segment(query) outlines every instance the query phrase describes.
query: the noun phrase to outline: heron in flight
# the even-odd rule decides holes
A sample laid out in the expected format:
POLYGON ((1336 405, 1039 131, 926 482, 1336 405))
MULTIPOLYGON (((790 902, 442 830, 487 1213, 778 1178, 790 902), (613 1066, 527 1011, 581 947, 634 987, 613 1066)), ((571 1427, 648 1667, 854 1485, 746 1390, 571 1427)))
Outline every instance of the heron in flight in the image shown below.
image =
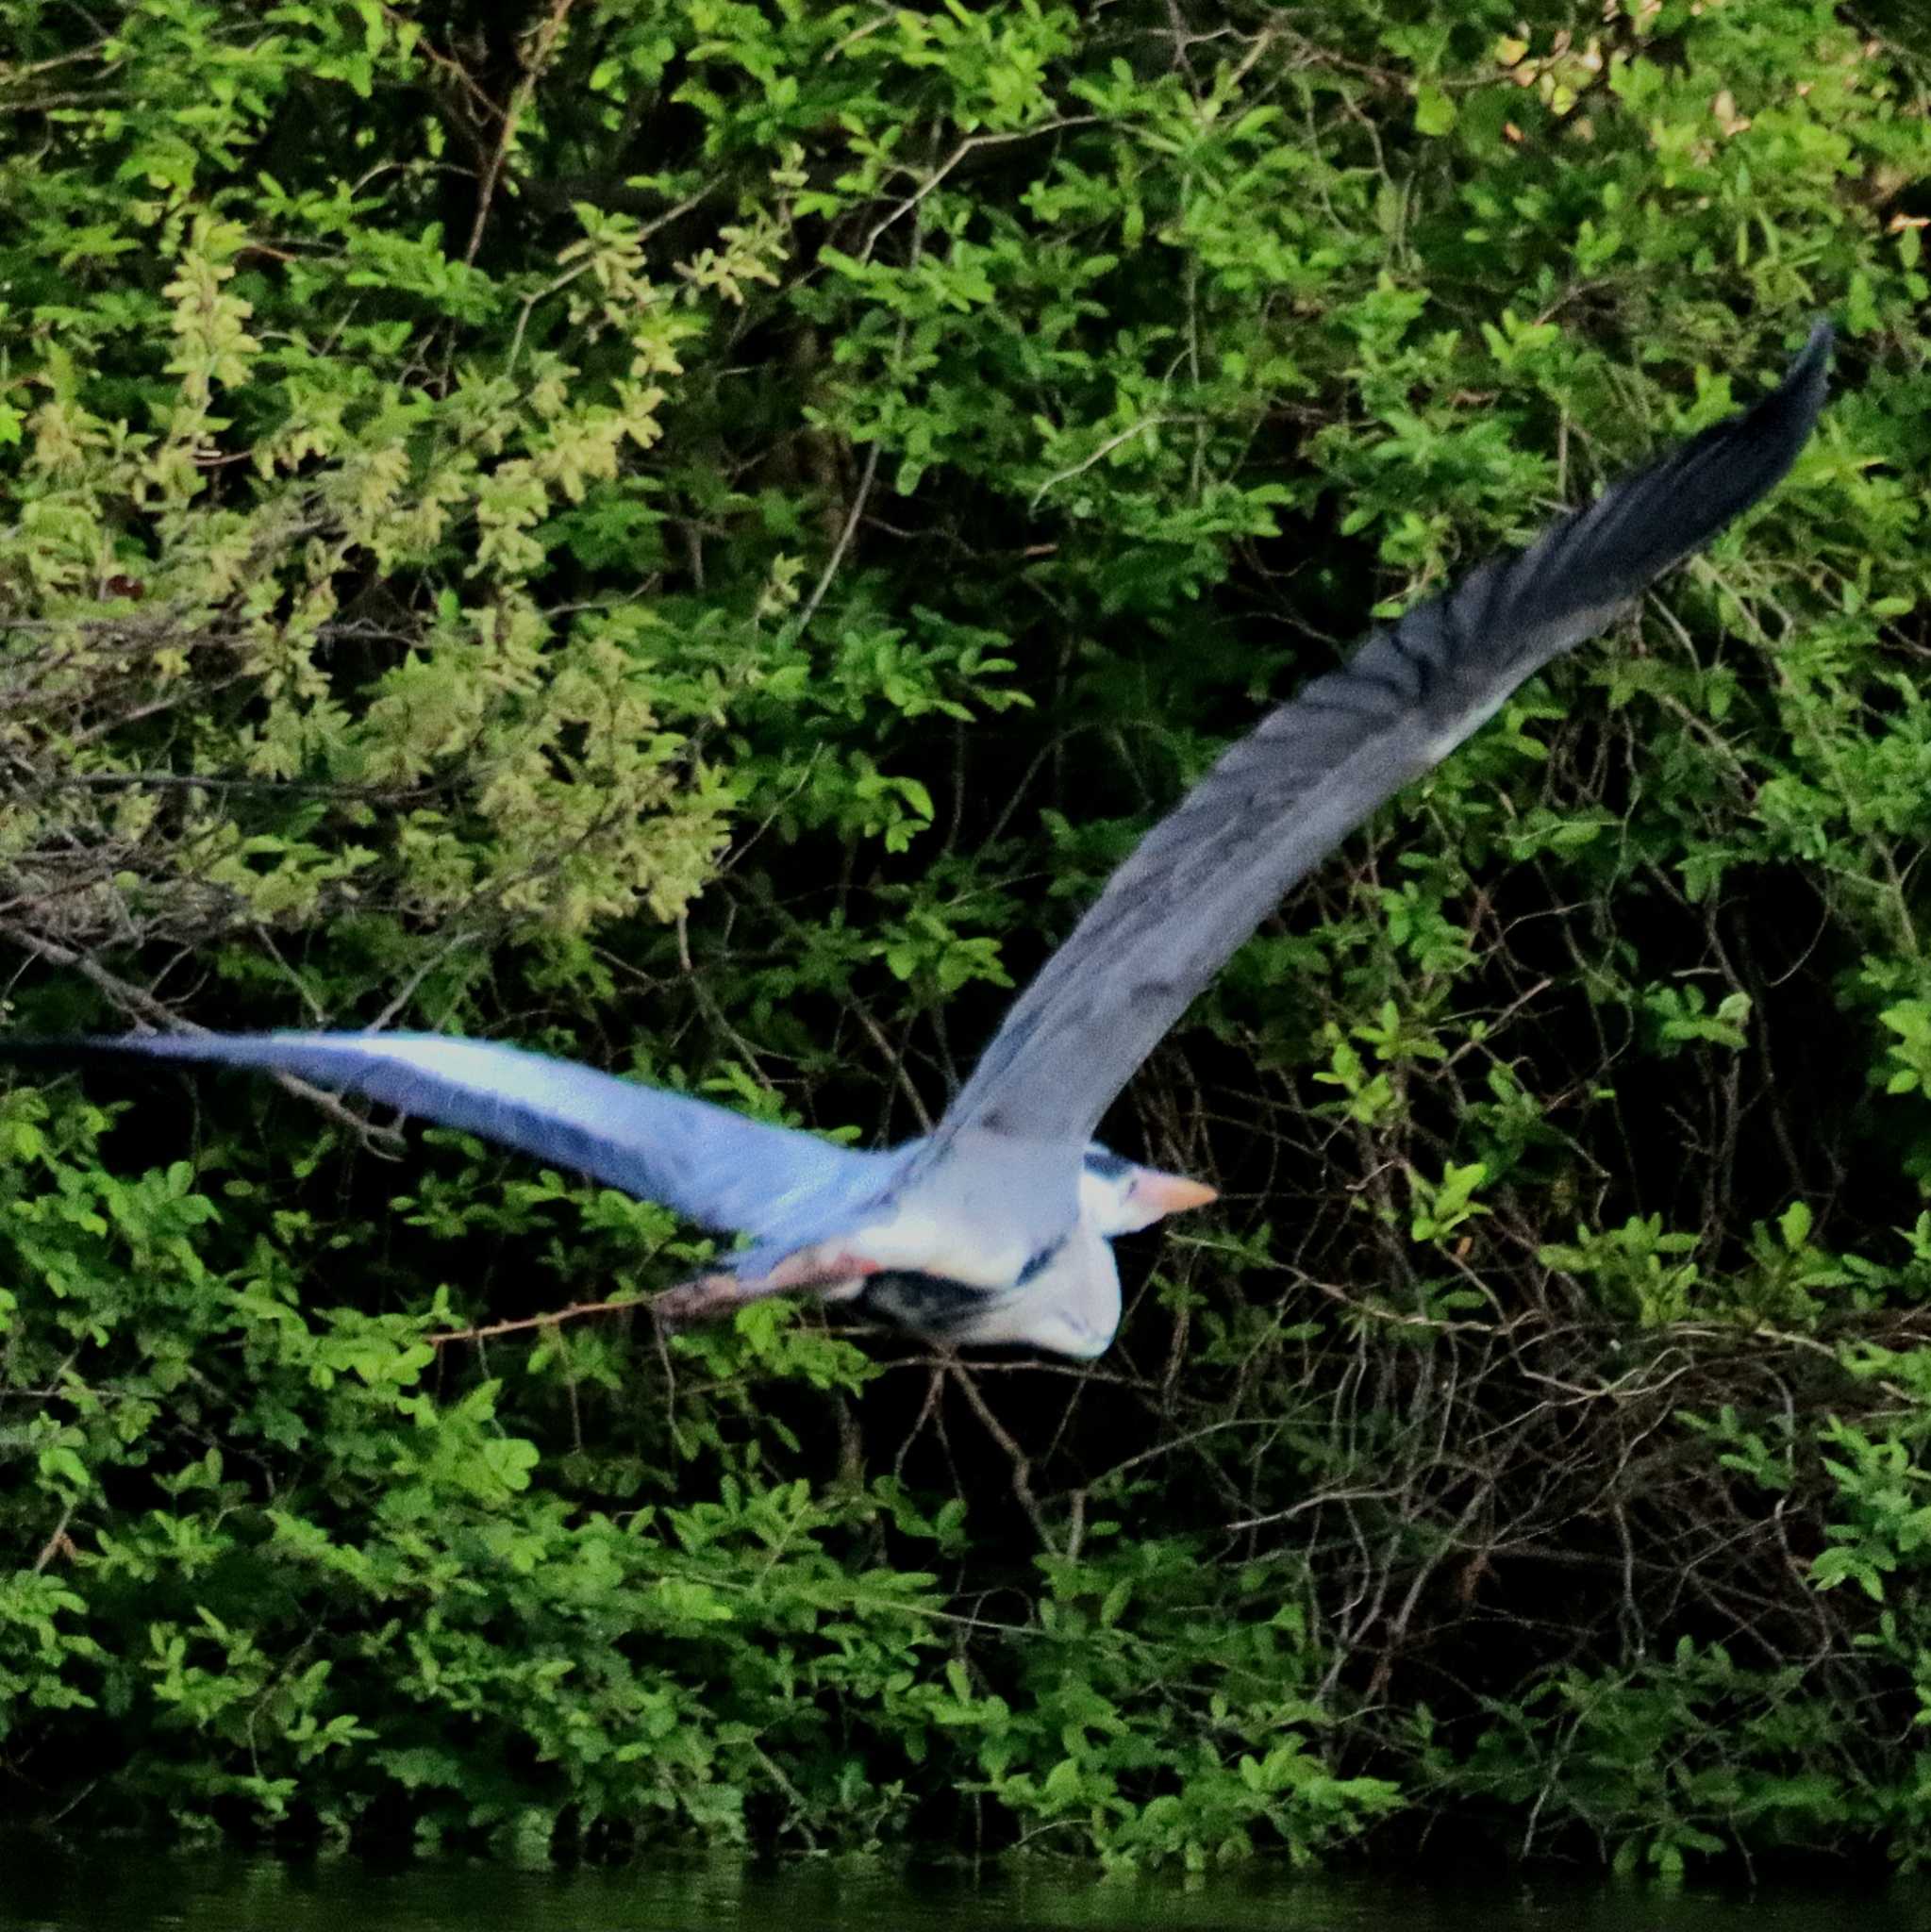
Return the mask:
POLYGON ((796 1292, 853 1302, 929 1338, 959 1343, 1020 1343, 1085 1359, 1108 1346, 1121 1316, 1113 1238, 1215 1198, 1210 1187, 1125 1161, 1093 1140, 1103 1115, 1143 1059, 1286 891, 1386 800, 1436 765, 1555 657, 1598 633, 1661 573, 1702 546, 1783 478, 1810 433, 1825 394, 1832 336, 1821 323, 1778 389, 1555 522, 1527 550, 1494 558, 1369 636, 1344 666, 1316 677, 1235 744, 1141 841, 1011 1009, 931 1134, 889 1151, 862 1151, 749 1119, 712 1104, 505 1044, 413 1033, 161 1034, 0 1044, 0 1055, 44 1064, 111 1058, 213 1063, 296 1076, 466 1131, 592 1178, 749 1243, 654 1304, 676 1322, 724 1315, 757 1297, 796 1292))

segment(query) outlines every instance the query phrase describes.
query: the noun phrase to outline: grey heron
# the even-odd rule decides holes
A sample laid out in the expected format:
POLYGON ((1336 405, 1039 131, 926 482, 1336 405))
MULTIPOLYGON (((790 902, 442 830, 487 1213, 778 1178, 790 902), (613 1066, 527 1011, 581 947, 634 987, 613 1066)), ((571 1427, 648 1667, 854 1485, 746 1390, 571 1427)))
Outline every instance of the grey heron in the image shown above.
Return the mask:
POLYGON ((1779 388, 1555 522, 1525 550, 1493 558, 1367 638, 1344 666, 1317 676, 1235 744, 1138 845, 1012 1008, 930 1135, 889 1151, 862 1151, 755 1121, 707 1102, 508 1045, 420 1033, 158 1034, 0 1043, 7 1058, 53 1063, 110 1058, 198 1062, 279 1073, 366 1097, 585 1174, 749 1243, 655 1304, 674 1321, 722 1315, 761 1295, 801 1292, 857 1302, 923 1335, 950 1341, 1023 1343, 1078 1358, 1098 1356, 1113 1339, 1122 1307, 1112 1239, 1214 1197, 1211 1188, 1124 1160, 1093 1141, 1103 1115, 1143 1059, 1287 890, 1387 799, 1433 767, 1493 714, 1526 677, 1604 627, 1662 572, 1706 543, 1784 477, 1811 431, 1825 394, 1832 335, 1820 323, 1779 388))

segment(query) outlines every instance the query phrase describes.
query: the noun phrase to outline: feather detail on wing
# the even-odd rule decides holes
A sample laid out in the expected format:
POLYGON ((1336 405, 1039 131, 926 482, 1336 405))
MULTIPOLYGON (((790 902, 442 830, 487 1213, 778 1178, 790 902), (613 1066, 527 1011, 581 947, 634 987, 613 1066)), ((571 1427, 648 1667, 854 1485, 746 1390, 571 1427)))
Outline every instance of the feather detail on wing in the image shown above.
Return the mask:
POLYGON ((1345 668, 1319 676, 1229 749, 1178 807, 1148 834, 1012 1008, 928 1145, 928 1159, 966 1128, 1026 1142, 1085 1142, 1129 1075, 1286 891, 1389 797, 1437 763, 1498 709, 1520 683, 1556 656, 1596 633, 1659 574, 1701 546, 1783 478, 1810 433, 1825 394, 1831 333, 1820 324, 1778 390, 1555 523, 1527 551, 1490 560, 1450 590, 1372 633, 1345 668))
POLYGON ((899 1157, 845 1149, 807 1133, 762 1124, 709 1103, 510 1046, 433 1035, 285 1032, 256 1035, 161 1034, 69 1041, 0 1041, 0 1058, 59 1065, 108 1059, 206 1063, 285 1074, 395 1107, 405 1112, 482 1137, 670 1208, 710 1228, 782 1241, 814 1229, 831 1213, 864 1206, 886 1184, 899 1157))

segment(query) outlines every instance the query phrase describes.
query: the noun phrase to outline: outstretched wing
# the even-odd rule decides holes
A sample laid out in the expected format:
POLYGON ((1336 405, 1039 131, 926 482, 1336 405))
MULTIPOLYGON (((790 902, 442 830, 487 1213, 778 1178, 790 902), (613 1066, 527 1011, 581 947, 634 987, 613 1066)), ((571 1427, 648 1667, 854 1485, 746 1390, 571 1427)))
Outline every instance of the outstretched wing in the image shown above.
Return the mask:
POLYGON ((99 1039, 0 1042, 0 1058, 55 1064, 108 1059, 198 1062, 286 1074, 387 1104, 417 1116, 483 1137, 668 1208, 710 1228, 780 1241, 823 1219, 825 1210, 862 1206, 876 1193, 898 1157, 844 1149, 812 1135, 756 1122, 708 1103, 508 1045, 432 1035, 282 1032, 258 1035, 155 1034, 99 1039))
POLYGON ((1825 393, 1832 334, 1821 324, 1777 391, 1556 522, 1526 551, 1488 561, 1456 587, 1372 633, 1345 668, 1318 677, 1229 749, 1175 809, 1151 830, 1015 1005, 941 1123, 931 1152, 970 1127, 1024 1141, 1085 1141, 1131 1074, 1285 891, 1390 796, 1443 758, 1540 666, 1598 631, 1656 575, 1705 543, 1783 478, 1810 432, 1825 393))

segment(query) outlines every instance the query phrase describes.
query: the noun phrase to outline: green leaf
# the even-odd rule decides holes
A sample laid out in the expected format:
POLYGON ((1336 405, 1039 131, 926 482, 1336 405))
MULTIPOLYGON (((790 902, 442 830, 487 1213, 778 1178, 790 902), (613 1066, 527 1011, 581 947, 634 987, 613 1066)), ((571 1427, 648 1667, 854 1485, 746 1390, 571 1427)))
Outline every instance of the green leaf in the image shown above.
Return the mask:
POLYGON ((1417 132, 1427 137, 1442 137, 1453 131, 1457 116, 1454 102, 1442 89, 1431 83, 1424 83, 1417 89, 1414 125, 1417 132))

